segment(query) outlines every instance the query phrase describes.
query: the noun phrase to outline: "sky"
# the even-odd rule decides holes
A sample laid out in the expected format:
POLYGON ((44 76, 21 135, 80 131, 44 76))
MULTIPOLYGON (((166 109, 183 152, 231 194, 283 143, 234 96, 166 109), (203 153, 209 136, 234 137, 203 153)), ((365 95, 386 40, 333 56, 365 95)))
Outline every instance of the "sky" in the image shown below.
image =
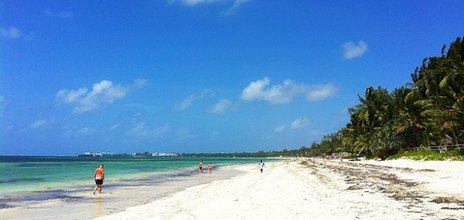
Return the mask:
POLYGON ((0 155, 76 155, 87 151, 128 152, 153 151, 166 152, 227 152, 290 149, 308 145, 346 125, 348 119, 347 108, 355 105, 367 86, 382 86, 390 90, 409 82, 410 75, 423 58, 440 54, 441 47, 459 36, 464 36, 464 1, 334 1, 192 0, 96 1, 8 1, 0 0, 0 155))

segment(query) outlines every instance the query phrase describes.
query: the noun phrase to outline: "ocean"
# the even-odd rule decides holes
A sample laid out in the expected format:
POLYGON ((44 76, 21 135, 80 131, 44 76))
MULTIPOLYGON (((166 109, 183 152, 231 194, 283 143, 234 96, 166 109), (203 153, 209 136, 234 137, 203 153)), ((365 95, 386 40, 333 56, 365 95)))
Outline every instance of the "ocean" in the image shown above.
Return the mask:
MULTIPOLYGON (((114 200, 119 197, 122 201, 113 202, 114 204, 135 205, 141 202, 147 202, 164 194, 199 184, 230 177, 238 173, 232 169, 223 169, 226 165, 249 164, 258 164, 259 160, 269 161, 268 159, 262 158, 200 157, 161 157, 139 158, 134 157, 113 159, 109 158, 62 156, 0 156, 0 210, 12 208, 25 208, 24 210, 34 210, 27 208, 53 201, 60 201, 60 206, 68 207, 70 203, 86 203, 93 197, 89 196, 95 184, 93 178, 95 168, 100 164, 105 164, 105 177, 104 191, 115 195, 122 193, 118 196, 109 197, 107 201, 114 200), (215 166, 214 175, 203 177, 197 173, 198 161, 203 161, 205 168, 210 161, 215 166), (137 194, 138 189, 150 190, 151 194, 137 194), (138 198, 132 198, 136 193, 138 198)), ((107 208, 101 212, 105 215, 111 211, 120 210, 125 207, 117 206, 106 206, 112 209, 107 208)), ((46 213, 53 213, 52 205, 46 213)))

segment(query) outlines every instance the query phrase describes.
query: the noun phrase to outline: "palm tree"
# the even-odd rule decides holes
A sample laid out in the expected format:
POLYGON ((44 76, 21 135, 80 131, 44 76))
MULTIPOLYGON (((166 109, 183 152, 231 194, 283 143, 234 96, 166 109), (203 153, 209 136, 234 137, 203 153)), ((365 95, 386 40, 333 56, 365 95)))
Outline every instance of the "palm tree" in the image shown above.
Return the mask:
POLYGON ((414 104, 422 108, 421 116, 427 119, 424 123, 428 131, 428 142, 441 143, 445 143, 447 139, 451 139, 454 144, 459 143, 459 138, 462 134, 463 122, 462 123, 463 115, 464 89, 462 85, 464 85, 464 66, 463 62, 464 52, 464 42, 459 38, 452 43, 446 55, 443 48, 441 57, 432 57, 424 60, 422 66, 416 70, 413 75, 414 89, 414 96, 421 96, 414 104))

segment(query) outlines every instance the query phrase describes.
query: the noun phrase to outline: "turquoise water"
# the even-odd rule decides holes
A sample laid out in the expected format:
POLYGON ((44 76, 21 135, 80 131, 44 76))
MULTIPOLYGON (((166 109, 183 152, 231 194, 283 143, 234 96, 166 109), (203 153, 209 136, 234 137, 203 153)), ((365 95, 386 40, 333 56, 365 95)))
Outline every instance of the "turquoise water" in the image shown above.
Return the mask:
POLYGON ((129 180, 135 180, 148 179, 155 176, 159 179, 173 174, 187 174, 196 172, 198 161, 203 161, 206 166, 210 162, 216 166, 233 164, 256 163, 262 158, 235 158, 213 157, 204 158, 190 157, 165 157, 143 158, 108 159, 96 158, 74 157, 40 157, 0 156, 0 192, 2 195, 14 193, 28 192, 38 192, 50 190, 68 190, 80 188, 83 186, 93 186, 93 174, 96 167, 101 163, 105 165, 105 170, 106 178, 105 183, 115 185, 126 183, 129 180))
POLYGON ((5 219, 66 219, 89 219, 125 210, 128 207, 144 204, 190 187, 230 178, 241 173, 242 171, 224 165, 249 164, 255 164, 257 173, 259 173, 258 160, 270 161, 266 158, 245 158, 211 157, 206 158, 190 157, 120 158, 116 159, 75 157, 22 157, 0 156, 0 215, 5 219), (105 166, 105 180, 103 194, 92 195, 94 184, 93 175, 95 168, 102 162, 105 166), (213 163, 215 169, 212 174, 199 175, 197 170, 199 161, 203 161, 206 167, 209 162, 213 163))

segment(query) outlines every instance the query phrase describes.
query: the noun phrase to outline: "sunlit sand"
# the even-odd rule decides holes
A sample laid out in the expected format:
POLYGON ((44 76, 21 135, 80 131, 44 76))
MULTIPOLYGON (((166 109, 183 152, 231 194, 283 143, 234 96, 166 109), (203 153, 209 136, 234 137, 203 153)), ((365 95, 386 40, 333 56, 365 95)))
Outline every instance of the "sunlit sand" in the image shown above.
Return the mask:
POLYGON ((129 208, 123 212, 107 216, 100 219, 410 219, 433 218, 461 218, 464 214, 464 191, 461 172, 449 172, 442 168, 452 166, 457 170, 464 170, 464 162, 418 162, 414 161, 362 162, 342 162, 330 160, 306 160, 278 162, 270 164, 263 174, 259 173, 257 166, 251 165, 236 167, 246 173, 231 178, 189 188, 144 205, 129 208), (436 182, 440 182, 441 187, 436 187, 436 182), (418 164, 425 164, 423 169, 418 164), (450 185, 452 190, 446 190, 450 185))

